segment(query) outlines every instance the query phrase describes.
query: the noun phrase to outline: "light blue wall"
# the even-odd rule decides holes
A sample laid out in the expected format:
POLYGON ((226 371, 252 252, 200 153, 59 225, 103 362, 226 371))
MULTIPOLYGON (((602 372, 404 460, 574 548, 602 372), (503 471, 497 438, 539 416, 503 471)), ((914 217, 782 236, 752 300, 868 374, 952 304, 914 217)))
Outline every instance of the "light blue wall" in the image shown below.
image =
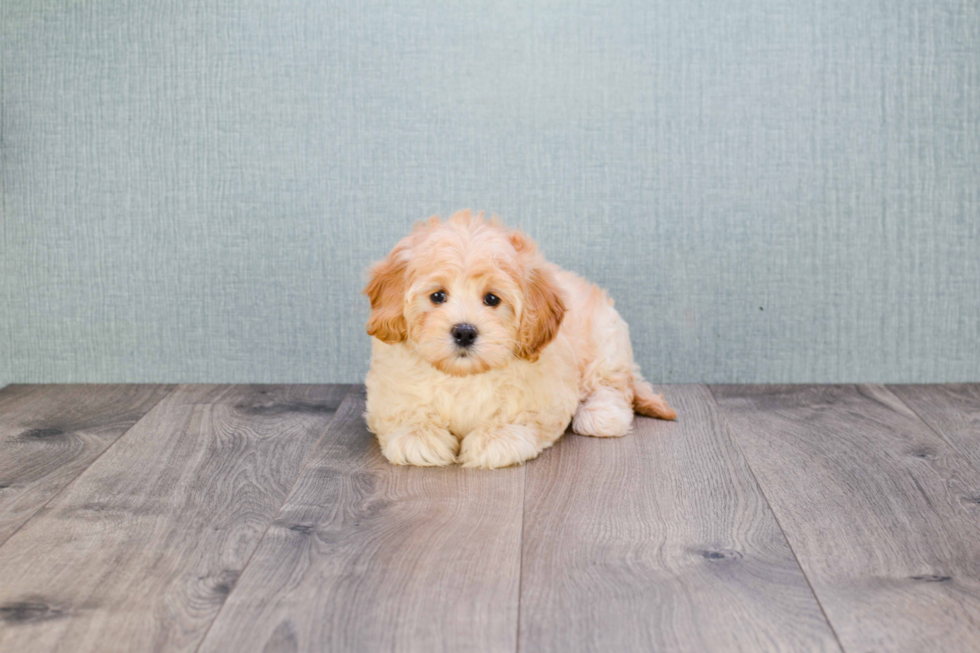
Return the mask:
POLYGON ((419 218, 464 207, 488 209, 535 235, 550 258, 606 286, 631 324, 639 360, 655 382, 980 381, 980 5, 973 1, 766 0, 485 2, 168 0, 75 1, 2 0, 2 199, 0 381, 357 381, 367 369, 363 272, 419 218))

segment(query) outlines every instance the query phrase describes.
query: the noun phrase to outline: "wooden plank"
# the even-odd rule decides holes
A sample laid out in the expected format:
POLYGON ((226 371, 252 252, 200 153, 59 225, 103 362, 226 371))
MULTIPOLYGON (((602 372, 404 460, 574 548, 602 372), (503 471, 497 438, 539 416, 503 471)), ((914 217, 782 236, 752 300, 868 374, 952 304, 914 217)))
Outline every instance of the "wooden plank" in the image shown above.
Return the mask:
POLYGON ((147 412, 175 387, 164 385, 11 385, 0 391, 0 545, 4 542, 37 512, 48 501, 73 480, 147 412))
POLYGON ((718 386, 712 388, 738 441, 845 650, 854 651, 976 651, 980 645, 980 515, 978 475, 968 462, 883 386, 718 386))
POLYGON ((516 647, 522 504, 525 469, 472 470, 454 466, 443 468, 396 467, 386 462, 363 421, 364 399, 360 391, 347 397, 330 432, 320 444, 208 635, 200 651, 448 651, 508 651, 516 647))
POLYGON ((162 401, 0 549, 0 651, 120 651, 193 650, 199 643, 323 432, 347 388, 333 386, 181 386, 162 401))
MULTIPOLYGON (((971 462, 976 470, 980 470, 980 384, 946 384, 944 385, 891 385, 887 387, 903 401, 928 425, 947 441, 960 453, 971 462)), ((980 503, 980 496, 975 499, 980 503)))
POLYGON ((672 386, 666 394, 681 417, 676 424, 637 417, 635 432, 621 439, 598 439, 568 435, 528 468, 524 521, 520 635, 521 651, 588 651, 839 650, 836 640, 746 464, 719 417, 712 397, 704 386, 672 386))

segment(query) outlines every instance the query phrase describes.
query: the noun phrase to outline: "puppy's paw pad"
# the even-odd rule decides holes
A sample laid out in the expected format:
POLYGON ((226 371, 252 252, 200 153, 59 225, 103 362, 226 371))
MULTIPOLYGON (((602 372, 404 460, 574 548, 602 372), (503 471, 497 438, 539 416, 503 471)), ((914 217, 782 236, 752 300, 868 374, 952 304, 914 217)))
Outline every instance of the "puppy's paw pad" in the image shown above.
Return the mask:
POLYGON ((431 466, 443 466, 455 463, 459 445, 458 439, 446 430, 433 427, 418 427, 389 435, 382 446, 382 452, 386 459, 393 464, 400 465, 431 466))
POLYGON ((573 418, 572 429, 577 434, 596 437, 620 437, 626 435, 632 426, 634 417, 632 409, 619 394, 608 391, 597 391, 587 400, 579 406, 573 418))
POLYGON ((517 425, 506 425, 490 428, 480 428, 467 435, 462 441, 459 461, 466 467, 491 469, 510 466, 522 463, 537 456, 541 450, 534 430, 528 427, 517 425))

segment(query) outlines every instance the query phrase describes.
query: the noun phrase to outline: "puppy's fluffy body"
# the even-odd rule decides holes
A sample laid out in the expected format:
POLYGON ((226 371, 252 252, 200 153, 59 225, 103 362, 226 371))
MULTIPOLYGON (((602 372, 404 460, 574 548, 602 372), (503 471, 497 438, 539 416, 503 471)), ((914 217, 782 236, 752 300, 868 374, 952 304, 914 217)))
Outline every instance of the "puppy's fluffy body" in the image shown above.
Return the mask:
POLYGON ((392 464, 443 465, 458 462, 470 467, 497 468, 532 459, 562 436, 570 421, 576 434, 604 437, 620 437, 630 430, 635 412, 672 420, 676 415, 642 378, 633 358, 627 325, 602 289, 544 260, 528 237, 464 210, 443 223, 437 217, 421 224, 372 269, 366 292, 373 304, 367 332, 374 336, 371 367, 367 379, 367 425, 378 437, 383 454, 392 464), (454 325, 474 325, 477 339, 467 348, 457 343, 452 334, 454 325))

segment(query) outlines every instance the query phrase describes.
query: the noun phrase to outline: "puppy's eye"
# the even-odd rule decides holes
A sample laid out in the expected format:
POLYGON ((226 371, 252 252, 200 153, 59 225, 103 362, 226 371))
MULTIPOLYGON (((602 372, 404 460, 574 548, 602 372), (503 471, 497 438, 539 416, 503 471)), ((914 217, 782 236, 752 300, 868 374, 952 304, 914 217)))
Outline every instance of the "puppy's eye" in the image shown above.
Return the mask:
POLYGON ((484 301, 485 305, 492 307, 498 306, 501 301, 499 297, 491 293, 489 293, 484 296, 484 301))
POLYGON ((443 304, 446 300, 446 293, 443 291, 438 291, 431 294, 430 299, 433 304, 443 304))

